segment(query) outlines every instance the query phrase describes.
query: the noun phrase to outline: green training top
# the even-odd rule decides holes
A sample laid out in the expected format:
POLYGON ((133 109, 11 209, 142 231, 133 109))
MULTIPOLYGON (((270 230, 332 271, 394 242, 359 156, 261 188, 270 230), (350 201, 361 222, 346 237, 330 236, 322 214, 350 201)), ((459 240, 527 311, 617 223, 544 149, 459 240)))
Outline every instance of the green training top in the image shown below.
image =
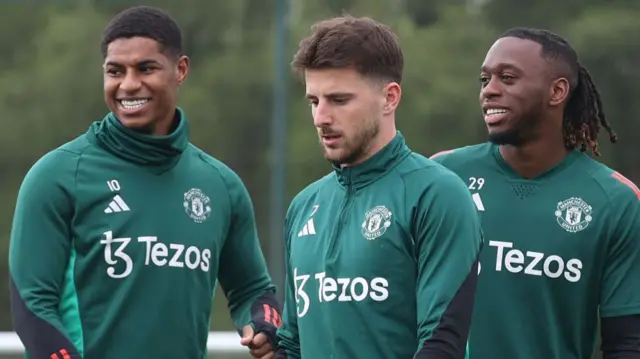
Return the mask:
POLYGON ((470 337, 470 359, 508 359, 590 359, 595 348, 598 318, 640 314, 640 193, 635 185, 618 173, 577 150, 570 152, 561 163, 536 178, 526 179, 516 174, 500 155, 498 146, 487 143, 443 152, 432 157, 454 171, 465 181, 480 211, 486 241, 481 257, 481 269, 470 337))
POLYGON ((340 168, 307 187, 294 198, 287 213, 285 235, 287 277, 283 323, 278 333, 280 348, 277 358, 327 359, 332 358, 367 359, 435 358, 434 353, 449 352, 452 358, 464 358, 477 272, 477 262, 482 240, 478 213, 464 183, 453 173, 437 163, 410 151, 399 132, 392 142, 364 163, 351 167, 340 168))
POLYGON ((29 171, 19 191, 10 242, 9 264, 12 288, 12 311, 16 330, 31 358, 138 359, 144 358, 192 359, 205 357, 212 299, 218 278, 228 298, 232 318, 238 328, 251 323, 251 306, 260 297, 274 290, 263 259, 257 235, 252 204, 244 185, 232 170, 188 142, 187 120, 179 109, 178 126, 172 134, 164 137, 145 136, 127 129, 110 113, 103 121, 93 123, 85 134, 45 155, 29 171))

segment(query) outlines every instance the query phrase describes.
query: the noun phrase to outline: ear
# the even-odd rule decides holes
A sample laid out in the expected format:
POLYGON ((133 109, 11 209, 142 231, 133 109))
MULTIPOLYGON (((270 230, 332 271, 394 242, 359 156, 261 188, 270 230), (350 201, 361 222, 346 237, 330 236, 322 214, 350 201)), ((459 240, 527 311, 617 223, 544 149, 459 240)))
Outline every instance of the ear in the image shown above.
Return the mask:
POLYGON ((562 77, 553 81, 550 88, 549 106, 557 106, 565 102, 565 101, 569 95, 571 89, 570 88, 569 82, 566 78, 562 77))
POLYGON ((182 56, 177 60, 176 65, 176 69, 177 81, 178 85, 181 85, 186 79, 188 75, 190 59, 186 56, 182 56))
POLYGON ((383 114, 386 115, 392 114, 398 106, 401 98, 402 92, 401 88, 399 84, 395 82, 390 82, 385 86, 383 90, 385 95, 385 101, 383 109, 383 114))

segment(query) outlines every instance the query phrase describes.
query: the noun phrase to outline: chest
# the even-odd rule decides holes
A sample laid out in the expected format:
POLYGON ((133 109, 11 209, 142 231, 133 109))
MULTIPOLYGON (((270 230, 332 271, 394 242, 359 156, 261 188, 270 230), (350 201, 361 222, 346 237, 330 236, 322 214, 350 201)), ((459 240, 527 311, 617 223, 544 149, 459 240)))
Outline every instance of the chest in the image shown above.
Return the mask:
POLYGON ((574 178, 545 181, 510 180, 490 172, 479 173, 462 173, 462 177, 466 182, 481 216, 485 240, 482 256, 482 269, 496 273, 525 275, 547 279, 557 279, 573 283, 584 282, 586 278, 598 278, 603 264, 608 238, 608 201, 598 188, 574 178))
POLYGON ((297 214, 291 225, 290 236, 291 262, 306 272, 318 272, 327 271, 344 276, 356 277, 366 275, 388 275, 395 271, 403 272, 414 267, 414 255, 410 227, 409 214, 406 208, 403 197, 391 191, 379 191, 369 188, 365 190, 327 190, 321 191, 307 201, 297 214))
POLYGON ((125 278, 138 271, 173 270, 207 275, 217 273, 216 260, 226 237, 230 218, 230 204, 223 185, 217 184, 215 176, 203 172, 201 167, 186 161, 180 163, 173 169, 163 174, 157 174, 115 160, 102 162, 97 161, 78 170, 76 196, 77 200, 73 226, 74 247, 79 260, 102 270, 104 274, 114 278, 125 278))

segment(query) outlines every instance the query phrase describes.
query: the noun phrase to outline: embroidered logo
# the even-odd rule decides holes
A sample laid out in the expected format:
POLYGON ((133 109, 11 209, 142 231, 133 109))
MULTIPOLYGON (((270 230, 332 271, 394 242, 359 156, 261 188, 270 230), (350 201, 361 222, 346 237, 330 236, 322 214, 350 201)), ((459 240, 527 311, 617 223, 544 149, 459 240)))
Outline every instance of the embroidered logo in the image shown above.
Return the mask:
POLYGON ((361 234, 368 240, 373 240, 379 237, 385 233, 388 227, 390 227, 392 222, 391 223, 392 212, 388 210, 385 206, 376 206, 365 214, 365 219, 362 225, 362 229, 361 234))
POLYGON ((568 232, 575 233, 584 230, 592 220, 592 207, 579 197, 572 197, 568 199, 558 203, 555 213, 556 218, 559 225, 568 232))
POLYGON ((184 200, 183 205, 186 213, 193 221, 197 223, 201 223, 205 221, 208 217, 211 211, 210 205, 210 201, 209 197, 204 194, 201 190, 196 188, 193 188, 184 194, 184 200))

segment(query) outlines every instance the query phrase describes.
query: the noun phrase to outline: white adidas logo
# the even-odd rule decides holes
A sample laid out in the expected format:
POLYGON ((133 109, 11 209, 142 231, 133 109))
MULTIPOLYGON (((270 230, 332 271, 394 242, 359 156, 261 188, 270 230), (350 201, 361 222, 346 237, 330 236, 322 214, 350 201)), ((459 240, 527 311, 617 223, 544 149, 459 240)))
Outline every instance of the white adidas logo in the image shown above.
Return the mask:
POLYGON ((310 235, 315 235, 316 233, 313 218, 312 218, 307 221, 307 223, 303 226, 302 230, 298 233, 298 237, 300 237, 310 235))
POLYGON ((476 206, 478 211, 485 211, 485 209, 479 193, 474 193, 472 196, 472 198, 476 206))
POLYGON ((130 208, 128 206, 121 197, 120 195, 115 195, 113 199, 109 204, 107 208, 104 211, 104 213, 114 213, 121 212, 130 211, 130 208))

